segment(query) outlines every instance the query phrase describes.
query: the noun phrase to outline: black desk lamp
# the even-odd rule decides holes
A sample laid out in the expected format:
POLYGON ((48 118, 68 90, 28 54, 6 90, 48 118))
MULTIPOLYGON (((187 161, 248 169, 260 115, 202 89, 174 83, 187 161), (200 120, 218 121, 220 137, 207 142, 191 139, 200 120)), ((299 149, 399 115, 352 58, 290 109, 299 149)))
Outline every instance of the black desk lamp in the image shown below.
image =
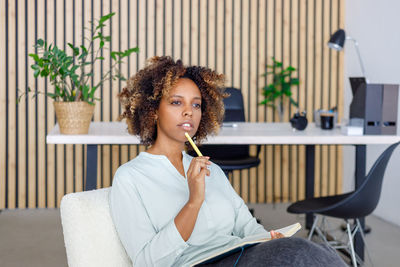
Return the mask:
POLYGON ((328 44, 329 47, 338 51, 341 51, 343 48, 346 40, 349 40, 353 41, 355 46, 360 63, 361 69, 364 77, 366 78, 364 65, 361 57, 358 45, 358 42, 353 38, 349 36, 346 36, 345 31, 342 29, 338 29, 330 38, 328 44))
MULTIPOLYGON (((332 35, 331 36, 328 42, 328 46, 333 49, 339 51, 343 49, 345 41, 348 40, 352 40, 354 43, 356 49, 360 64, 363 75, 364 76, 366 81, 368 82, 368 81, 365 74, 365 70, 358 46, 358 42, 353 38, 349 36, 346 36, 345 32, 343 29, 339 29, 332 35)), ((364 226, 364 233, 369 233, 372 229, 368 226, 364 226)), ((342 230, 345 230, 343 225, 341 226, 342 230)))

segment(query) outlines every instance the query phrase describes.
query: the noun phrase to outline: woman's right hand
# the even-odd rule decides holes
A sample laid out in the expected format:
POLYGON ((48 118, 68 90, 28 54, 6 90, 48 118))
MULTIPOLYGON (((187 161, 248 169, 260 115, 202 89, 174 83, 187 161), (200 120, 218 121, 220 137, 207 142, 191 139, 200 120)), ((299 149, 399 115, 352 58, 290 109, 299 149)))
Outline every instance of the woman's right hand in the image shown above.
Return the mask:
POLYGON ((210 172, 207 168, 211 163, 206 155, 201 157, 197 157, 193 158, 187 172, 187 176, 189 191, 189 203, 200 205, 203 203, 205 196, 205 175, 209 176, 210 172))
POLYGON ((286 237, 281 233, 273 230, 270 231, 271 239, 277 239, 286 237))

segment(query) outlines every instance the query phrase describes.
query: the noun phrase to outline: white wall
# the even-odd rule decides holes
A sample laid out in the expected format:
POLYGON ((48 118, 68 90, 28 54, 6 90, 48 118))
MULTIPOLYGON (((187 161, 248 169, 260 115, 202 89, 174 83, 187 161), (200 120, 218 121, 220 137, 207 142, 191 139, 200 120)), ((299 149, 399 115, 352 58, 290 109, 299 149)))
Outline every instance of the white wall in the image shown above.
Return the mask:
MULTIPOLYGON (((400 84, 400 1, 396 0, 346 0, 345 17, 345 28, 346 34, 354 38, 358 41, 360 50, 364 63, 368 80, 372 83, 391 83, 400 84)), ((388 221, 400 226, 400 148, 399 146, 392 156, 387 168, 383 184, 383 188, 380 201, 374 214, 388 221)), ((357 55, 352 42, 347 42, 344 50, 345 54, 345 118, 348 118, 349 105, 352 98, 348 77, 355 76, 362 76, 357 55)), ((344 191, 348 191, 354 188, 354 179, 348 177, 354 177, 354 148, 344 147, 344 191)), ((367 148, 367 172, 379 155, 387 146, 375 145, 369 145, 367 148)), ((399 107, 398 118, 398 124, 400 121, 400 109, 399 107)), ((400 127, 398 127, 398 133, 400 136, 400 127)))

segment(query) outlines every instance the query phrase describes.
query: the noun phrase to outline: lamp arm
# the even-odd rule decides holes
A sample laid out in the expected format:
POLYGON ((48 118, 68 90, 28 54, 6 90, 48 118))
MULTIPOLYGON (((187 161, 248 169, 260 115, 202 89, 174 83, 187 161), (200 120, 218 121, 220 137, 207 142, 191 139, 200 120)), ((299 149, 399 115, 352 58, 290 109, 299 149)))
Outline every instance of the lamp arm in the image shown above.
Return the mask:
POLYGON ((349 36, 346 36, 346 40, 350 40, 354 42, 354 43, 356 50, 359 60, 362 72, 364 77, 365 77, 366 81, 368 81, 368 79, 367 79, 364 66, 361 56, 359 49, 359 46, 357 41, 353 38, 349 36))

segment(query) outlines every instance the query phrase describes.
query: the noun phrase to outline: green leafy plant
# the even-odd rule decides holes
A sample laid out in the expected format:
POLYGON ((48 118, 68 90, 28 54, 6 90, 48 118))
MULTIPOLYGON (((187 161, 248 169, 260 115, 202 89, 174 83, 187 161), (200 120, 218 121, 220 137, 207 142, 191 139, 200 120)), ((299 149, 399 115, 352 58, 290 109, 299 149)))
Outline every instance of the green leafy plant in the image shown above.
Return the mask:
MULTIPOLYGON (((54 89, 53 93, 49 92, 43 93, 57 101, 63 101, 67 102, 78 101, 84 101, 90 104, 94 104, 94 101, 99 99, 94 97, 95 92, 106 80, 126 80, 120 72, 118 68, 119 64, 123 63, 122 59, 129 56, 133 53, 139 52, 138 47, 128 49, 124 51, 111 51, 110 55, 112 59, 112 63, 110 69, 102 76, 101 80, 92 86, 90 83, 90 79, 93 75, 94 62, 105 60, 100 53, 102 49, 108 49, 106 45, 111 41, 111 36, 104 36, 102 30, 106 25, 105 23, 115 15, 115 13, 111 13, 101 17, 99 20, 89 21, 94 30, 89 37, 84 38, 88 41, 87 46, 83 45, 76 47, 69 42, 68 45, 71 50, 70 56, 63 50, 52 44, 49 45, 45 40, 39 39, 35 46, 38 52, 29 55, 36 63, 30 66, 34 71, 34 78, 41 77, 48 78, 54 89)), ((19 100, 25 94, 21 94, 18 99, 19 100)), ((91 32, 90 27, 85 29, 91 32)), ((30 87, 27 92, 31 92, 30 87)))
POLYGON ((290 65, 284 69, 283 63, 278 61, 272 56, 273 65, 266 65, 266 71, 262 76, 268 76, 272 75, 272 83, 269 84, 262 88, 262 94, 264 95, 265 99, 258 104, 270 106, 274 108, 274 110, 278 110, 278 114, 281 121, 283 114, 284 102, 288 99, 294 106, 298 107, 298 103, 292 98, 292 94, 291 90, 294 85, 299 85, 299 79, 291 76, 297 69, 290 65))

